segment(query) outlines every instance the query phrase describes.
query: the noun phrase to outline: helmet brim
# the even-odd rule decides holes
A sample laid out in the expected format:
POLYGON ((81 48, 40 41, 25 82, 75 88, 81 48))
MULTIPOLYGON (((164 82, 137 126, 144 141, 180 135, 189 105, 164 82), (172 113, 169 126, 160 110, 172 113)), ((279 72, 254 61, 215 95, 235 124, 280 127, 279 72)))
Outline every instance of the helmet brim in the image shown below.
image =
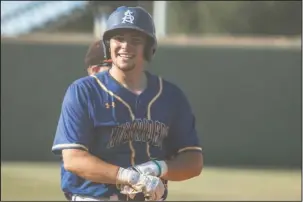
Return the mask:
POLYGON ((103 36, 103 40, 106 41, 110 40, 110 38, 116 34, 118 32, 122 30, 135 30, 140 32, 144 34, 150 38, 153 42, 154 43, 155 43, 154 38, 151 34, 140 28, 136 26, 130 25, 125 24, 127 25, 122 25, 112 26, 112 28, 108 30, 105 31, 103 36))

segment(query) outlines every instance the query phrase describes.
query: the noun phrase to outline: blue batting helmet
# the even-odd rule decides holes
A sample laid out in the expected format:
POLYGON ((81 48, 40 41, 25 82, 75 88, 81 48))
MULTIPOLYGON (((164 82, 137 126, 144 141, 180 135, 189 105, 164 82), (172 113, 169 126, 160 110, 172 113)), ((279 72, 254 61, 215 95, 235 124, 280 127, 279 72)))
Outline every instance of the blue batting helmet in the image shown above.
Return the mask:
POLYGON ((110 38, 121 29, 129 29, 136 30, 143 33, 147 36, 147 42, 144 55, 146 60, 150 61, 155 53, 157 45, 157 41, 155 33, 155 28, 153 20, 150 14, 146 10, 141 7, 131 7, 121 6, 114 11, 109 17, 107 21, 107 27, 103 35, 103 41, 109 41, 110 38))

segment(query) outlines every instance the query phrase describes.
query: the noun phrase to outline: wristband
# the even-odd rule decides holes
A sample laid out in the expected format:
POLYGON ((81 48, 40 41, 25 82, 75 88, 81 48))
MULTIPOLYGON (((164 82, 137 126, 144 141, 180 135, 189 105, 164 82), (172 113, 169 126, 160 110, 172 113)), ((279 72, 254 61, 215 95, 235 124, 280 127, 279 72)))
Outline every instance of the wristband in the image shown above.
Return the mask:
POLYGON ((166 162, 164 161, 160 161, 152 160, 156 165, 158 167, 159 171, 159 177, 161 177, 165 174, 166 174, 168 169, 167 166, 166 162))

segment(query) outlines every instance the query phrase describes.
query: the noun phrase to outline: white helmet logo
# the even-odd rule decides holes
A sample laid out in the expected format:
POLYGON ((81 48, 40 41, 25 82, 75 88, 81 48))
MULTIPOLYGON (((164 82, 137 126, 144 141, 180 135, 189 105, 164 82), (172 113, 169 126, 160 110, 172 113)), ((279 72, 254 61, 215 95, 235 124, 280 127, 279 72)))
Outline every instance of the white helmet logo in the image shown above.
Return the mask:
POLYGON ((134 19, 133 12, 132 12, 129 10, 128 10, 124 13, 124 17, 122 19, 122 23, 129 23, 133 24, 134 19))

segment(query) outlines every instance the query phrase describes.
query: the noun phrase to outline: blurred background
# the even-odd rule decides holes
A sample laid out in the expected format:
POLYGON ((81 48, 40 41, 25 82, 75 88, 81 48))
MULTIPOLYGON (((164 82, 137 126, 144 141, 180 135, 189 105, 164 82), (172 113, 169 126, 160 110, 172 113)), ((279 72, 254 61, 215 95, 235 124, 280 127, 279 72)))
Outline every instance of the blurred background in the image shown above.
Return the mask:
POLYGON ((186 181, 169 183, 169 200, 205 200, 230 201, 245 200, 298 201, 302 200, 301 191, 302 148, 301 127, 301 69, 302 1, 296 1, 134 1, 1 1, 1 172, 1 200, 65 200, 60 189, 60 159, 51 154, 51 149, 64 93, 70 83, 86 74, 84 63, 84 56, 89 45, 94 41, 101 38, 108 15, 117 7, 123 5, 131 6, 140 5, 152 14, 155 21, 159 44, 154 60, 148 66, 149 70, 177 84, 187 95, 196 116, 197 129, 204 149, 205 167, 200 177, 186 181))

